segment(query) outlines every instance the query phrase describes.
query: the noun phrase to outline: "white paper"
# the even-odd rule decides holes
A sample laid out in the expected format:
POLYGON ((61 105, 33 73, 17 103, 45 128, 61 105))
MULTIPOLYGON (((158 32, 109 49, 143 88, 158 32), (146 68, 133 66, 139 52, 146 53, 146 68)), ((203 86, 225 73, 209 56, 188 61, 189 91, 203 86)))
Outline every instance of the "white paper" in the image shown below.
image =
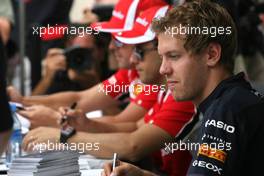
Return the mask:
POLYGON ((81 176, 101 176, 101 174, 103 170, 104 169, 93 169, 91 170, 81 170, 81 176))

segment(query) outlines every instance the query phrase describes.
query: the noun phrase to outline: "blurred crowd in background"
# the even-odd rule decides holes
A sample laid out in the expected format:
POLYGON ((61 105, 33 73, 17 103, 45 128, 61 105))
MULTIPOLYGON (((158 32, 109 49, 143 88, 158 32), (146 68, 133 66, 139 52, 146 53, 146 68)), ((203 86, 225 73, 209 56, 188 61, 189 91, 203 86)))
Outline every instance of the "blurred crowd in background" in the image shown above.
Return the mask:
MULTIPOLYGON (((117 0, 92 1, 88 0, 48 0, 44 1, 38 0, 25 0, 25 50, 24 67, 25 73, 23 82, 25 87, 24 94, 30 95, 48 94, 60 91, 69 90, 82 90, 89 87, 110 76, 117 68, 115 59, 108 50, 107 46, 110 40, 110 34, 104 33, 97 35, 85 35, 84 37, 76 35, 61 35, 41 36, 32 34, 34 27, 61 26, 89 26, 91 22, 108 20, 111 16, 112 10, 117 0), (78 65, 83 65, 84 60, 74 61, 70 67, 61 56, 53 53, 58 52, 58 48, 62 49, 77 45, 81 47, 90 49, 90 61, 94 65, 89 68, 79 68, 78 65), (51 48, 57 48, 55 51, 51 48)), ((263 2, 255 0, 234 0, 232 1, 222 0, 217 1, 224 5, 232 15, 237 25, 239 34, 239 48, 237 53, 236 66, 235 72, 238 72, 242 70, 246 72, 249 78, 258 89, 262 90, 264 79, 264 61, 263 57, 264 49, 264 27, 263 2)), ((21 77, 19 53, 19 41, 20 37, 19 26, 19 1, 15 0, 3 0, 0 8, 1 18, 0 25, 5 27, 2 31, 3 40, 8 40, 6 46, 8 57, 8 84, 11 84, 20 89, 21 77)), ((180 1, 174 1, 170 3, 176 4, 181 3, 180 1)))
MULTIPOLYGON (((0 32, 3 43, 3 47, 6 52, 7 56, 6 64, 1 62, 1 71, 6 73, 6 84, 15 86, 24 95, 46 95, 64 91, 79 91, 88 89, 109 78, 107 83, 111 84, 113 74, 121 68, 125 68, 124 60, 118 60, 112 50, 119 48, 124 48, 133 53, 131 57, 137 54, 138 60, 131 59, 135 65, 144 61, 144 51, 140 51, 137 47, 134 48, 125 42, 123 43, 112 36, 111 33, 99 32, 93 30, 90 34, 79 33, 73 34, 66 34, 56 33, 40 35, 36 34, 35 29, 43 29, 64 27, 77 29, 89 27, 94 22, 106 21, 110 19, 112 15, 112 11, 118 1, 102 0, 103 1, 81 0, 26 0, 22 1, 16 0, 1 0, 0 11, 0 32)), ((225 6, 233 18, 236 24, 238 32, 238 46, 235 63, 235 73, 244 71, 248 79, 258 91, 264 92, 264 0, 213 0, 225 6)), ((123 96, 110 96, 123 102, 116 107, 104 110, 103 115, 115 115, 119 112, 129 112, 124 110, 128 103, 123 96)), ((133 112, 139 112, 140 108, 134 108, 128 114, 135 117, 147 114, 144 118, 152 115, 144 109, 144 113, 130 113, 133 112)), ((157 49, 155 37, 146 43, 153 47, 146 50, 152 51, 157 49)), ((163 0, 168 3, 176 6, 185 2, 180 0, 163 0)), ((87 109, 92 108, 88 106, 94 103, 88 96, 86 104, 88 101, 87 109)), ((159 71, 153 67, 152 70, 157 71, 155 76, 157 83, 159 71)), ((138 126, 134 124, 133 129, 129 132, 138 130, 138 126)), ((111 102, 108 96, 108 99, 103 99, 103 103, 111 102)), ((141 107, 142 102, 134 102, 136 105, 141 107)), ((107 128, 98 128, 104 132, 107 128)), ((87 97, 80 97, 84 102, 87 97)), ((145 119, 146 124, 153 124, 145 119)), ((47 130, 41 134, 45 136, 47 130)), ((5 82, 1 88, 6 87, 5 82)), ((156 62, 148 62, 149 65, 156 62)), ((88 131, 93 128, 87 127, 88 131)), ((1 99, 6 101, 7 97, 1 99)), ((102 136, 102 141, 106 139, 102 136)), ((132 53, 126 53, 128 56, 132 53)), ((46 113, 52 116, 52 113, 46 113)), ((159 101, 156 97, 155 101, 159 101)), ((52 101, 48 102, 52 105, 52 101)), ((85 124, 77 124, 81 126, 85 124)), ((32 130, 29 134, 33 134, 32 130)))

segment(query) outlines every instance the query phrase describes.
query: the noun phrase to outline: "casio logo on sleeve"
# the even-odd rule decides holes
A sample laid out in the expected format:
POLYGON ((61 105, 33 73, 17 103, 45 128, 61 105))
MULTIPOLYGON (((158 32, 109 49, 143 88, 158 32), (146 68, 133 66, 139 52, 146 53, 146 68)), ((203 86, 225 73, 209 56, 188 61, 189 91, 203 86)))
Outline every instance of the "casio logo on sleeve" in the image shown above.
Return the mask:
POLYGON ((235 129, 235 127, 227 124, 221 121, 211 120, 210 119, 206 121, 205 125, 206 129, 208 126, 214 126, 216 128, 222 129, 227 132, 230 133, 234 133, 235 129))

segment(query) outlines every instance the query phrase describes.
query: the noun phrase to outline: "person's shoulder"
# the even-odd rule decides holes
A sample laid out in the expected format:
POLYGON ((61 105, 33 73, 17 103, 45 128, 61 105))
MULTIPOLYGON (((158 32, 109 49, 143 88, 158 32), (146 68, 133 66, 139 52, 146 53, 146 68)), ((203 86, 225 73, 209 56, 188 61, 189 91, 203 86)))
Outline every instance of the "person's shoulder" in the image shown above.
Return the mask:
POLYGON ((118 69, 114 74, 114 75, 121 74, 128 74, 129 70, 130 69, 118 69))
POLYGON ((261 99, 263 99, 263 96, 255 90, 239 86, 238 86, 231 88, 223 93, 222 96, 220 96, 218 100, 218 104, 223 106, 224 109, 222 110, 230 110, 234 112, 238 112, 252 105, 260 103, 261 99))
POLYGON ((129 82, 132 82, 134 79, 138 78, 138 74, 136 70, 134 69, 120 69, 115 73, 113 74, 115 75, 111 75, 119 79, 123 79, 129 82))
POLYGON ((264 106, 263 102, 264 102, 263 96, 256 91, 255 90, 242 87, 237 86, 239 87, 235 87, 231 88, 223 93, 220 97, 215 100, 210 107, 211 116, 218 116, 216 117, 224 120, 225 119, 229 121, 232 120, 236 121, 246 116, 250 116, 252 119, 257 118, 259 113, 262 112, 263 115, 264 106))
POLYGON ((162 107, 162 109, 172 110, 175 111, 179 111, 189 113, 194 113, 194 108, 195 110, 194 104, 190 101, 176 101, 173 97, 171 93, 169 94, 167 94, 163 100, 162 107))

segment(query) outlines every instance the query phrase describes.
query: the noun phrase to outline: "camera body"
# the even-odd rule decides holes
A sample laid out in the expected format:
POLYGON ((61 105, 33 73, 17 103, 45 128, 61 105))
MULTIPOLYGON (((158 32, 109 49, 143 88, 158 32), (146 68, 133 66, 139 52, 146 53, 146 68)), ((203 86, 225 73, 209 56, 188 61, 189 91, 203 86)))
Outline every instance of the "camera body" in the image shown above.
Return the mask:
POLYGON ((80 73, 86 70, 89 70, 93 68, 94 60, 93 56, 92 55, 92 49, 87 48, 83 48, 79 46, 71 46, 73 47, 66 48, 63 53, 64 54, 66 58, 67 68, 73 69, 74 70, 80 73))

